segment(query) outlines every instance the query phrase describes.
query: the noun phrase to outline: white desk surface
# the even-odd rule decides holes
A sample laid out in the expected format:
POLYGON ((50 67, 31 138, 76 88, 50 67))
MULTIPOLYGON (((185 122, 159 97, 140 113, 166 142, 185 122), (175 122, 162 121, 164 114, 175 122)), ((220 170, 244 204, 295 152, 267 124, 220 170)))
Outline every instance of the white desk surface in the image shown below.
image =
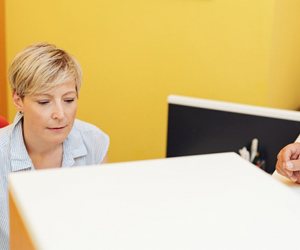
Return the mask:
POLYGON ((282 184, 233 153, 216 154, 124 163, 106 164, 101 166, 27 172, 12 174, 9 179, 10 191, 18 208, 22 211, 21 215, 37 249, 49 250, 106 249, 116 250, 157 249, 206 249, 252 249, 293 249, 298 248, 300 212, 300 203, 298 195, 282 184))

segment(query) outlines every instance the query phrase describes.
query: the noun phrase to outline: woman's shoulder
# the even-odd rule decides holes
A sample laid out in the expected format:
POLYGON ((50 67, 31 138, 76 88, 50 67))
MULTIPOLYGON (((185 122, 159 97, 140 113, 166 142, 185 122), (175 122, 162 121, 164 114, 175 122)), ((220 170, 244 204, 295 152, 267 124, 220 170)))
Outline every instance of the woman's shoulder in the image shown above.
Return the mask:
POLYGON ((9 144, 18 144, 23 143, 22 128, 22 122, 23 114, 22 114, 18 112, 15 116, 13 123, 10 124, 4 127, 0 128, 0 148, 5 147, 9 144))
POLYGON ((109 137, 103 130, 96 126, 90 123, 77 119, 76 119, 74 123, 73 129, 74 129, 80 133, 85 140, 92 140, 92 141, 101 139, 102 143, 104 139, 105 143, 109 143, 109 137))
POLYGON ((0 129, 0 148, 4 147, 8 144, 11 137, 12 125, 12 124, 5 127, 1 128, 0 129))
POLYGON ((90 123, 77 119, 74 122, 74 127, 77 131, 78 130, 83 133, 87 132, 88 133, 101 133, 106 134, 105 132, 98 127, 90 123))
MULTIPOLYGON (((0 161, 2 165, 0 167, 1 171, 4 171, 5 165, 9 162, 10 154, 10 150, 12 146, 11 136, 12 134, 12 125, 9 125, 0 129, 0 161)), ((0 175, 2 174, 1 172, 0 175)))
POLYGON ((74 123, 73 128, 71 134, 72 139, 73 137, 73 142, 82 143, 84 144, 86 149, 88 153, 88 157, 87 164, 97 164, 102 162, 107 153, 109 146, 110 142, 110 138, 109 137, 104 131, 92 124, 76 119, 74 123), (76 139, 74 141, 74 138, 78 138, 76 139))

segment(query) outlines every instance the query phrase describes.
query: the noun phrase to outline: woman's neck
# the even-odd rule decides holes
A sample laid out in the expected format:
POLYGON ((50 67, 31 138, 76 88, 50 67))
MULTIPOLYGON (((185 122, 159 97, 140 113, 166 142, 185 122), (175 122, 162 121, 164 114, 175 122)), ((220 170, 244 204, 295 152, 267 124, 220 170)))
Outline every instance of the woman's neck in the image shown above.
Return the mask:
POLYGON ((55 149, 47 152, 28 152, 31 159, 35 168, 38 169, 57 168, 61 167, 62 166, 63 154, 63 146, 61 145, 55 149))
POLYGON ((33 135, 28 135, 28 133, 24 132, 24 128, 23 130, 23 137, 25 146, 34 166, 36 169, 57 168, 62 166, 63 154, 63 143, 53 145, 39 140, 33 135))

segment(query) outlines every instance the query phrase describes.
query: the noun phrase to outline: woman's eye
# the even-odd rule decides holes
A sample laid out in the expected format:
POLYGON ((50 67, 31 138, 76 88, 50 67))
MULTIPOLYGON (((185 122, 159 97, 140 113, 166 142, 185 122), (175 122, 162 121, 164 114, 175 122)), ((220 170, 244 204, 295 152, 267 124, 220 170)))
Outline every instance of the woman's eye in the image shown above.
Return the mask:
POLYGON ((49 101, 47 100, 43 100, 41 101, 37 101, 37 103, 41 105, 45 105, 49 103, 49 101))
POLYGON ((64 101, 68 103, 70 103, 74 101, 75 99, 76 98, 73 98, 69 99, 65 99, 64 101))

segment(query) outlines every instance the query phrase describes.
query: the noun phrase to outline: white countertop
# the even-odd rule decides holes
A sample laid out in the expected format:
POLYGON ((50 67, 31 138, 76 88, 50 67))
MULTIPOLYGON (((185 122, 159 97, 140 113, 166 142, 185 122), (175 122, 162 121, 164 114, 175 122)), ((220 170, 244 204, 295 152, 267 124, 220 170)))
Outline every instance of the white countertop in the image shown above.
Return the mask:
POLYGON ((244 160, 234 153, 215 154, 123 163, 107 164, 100 166, 26 172, 12 174, 9 179, 10 191, 36 247, 45 250, 110 249, 114 250, 157 249, 223 249, 291 249, 298 246, 299 230, 297 225, 300 220, 300 196, 269 175, 244 160))

